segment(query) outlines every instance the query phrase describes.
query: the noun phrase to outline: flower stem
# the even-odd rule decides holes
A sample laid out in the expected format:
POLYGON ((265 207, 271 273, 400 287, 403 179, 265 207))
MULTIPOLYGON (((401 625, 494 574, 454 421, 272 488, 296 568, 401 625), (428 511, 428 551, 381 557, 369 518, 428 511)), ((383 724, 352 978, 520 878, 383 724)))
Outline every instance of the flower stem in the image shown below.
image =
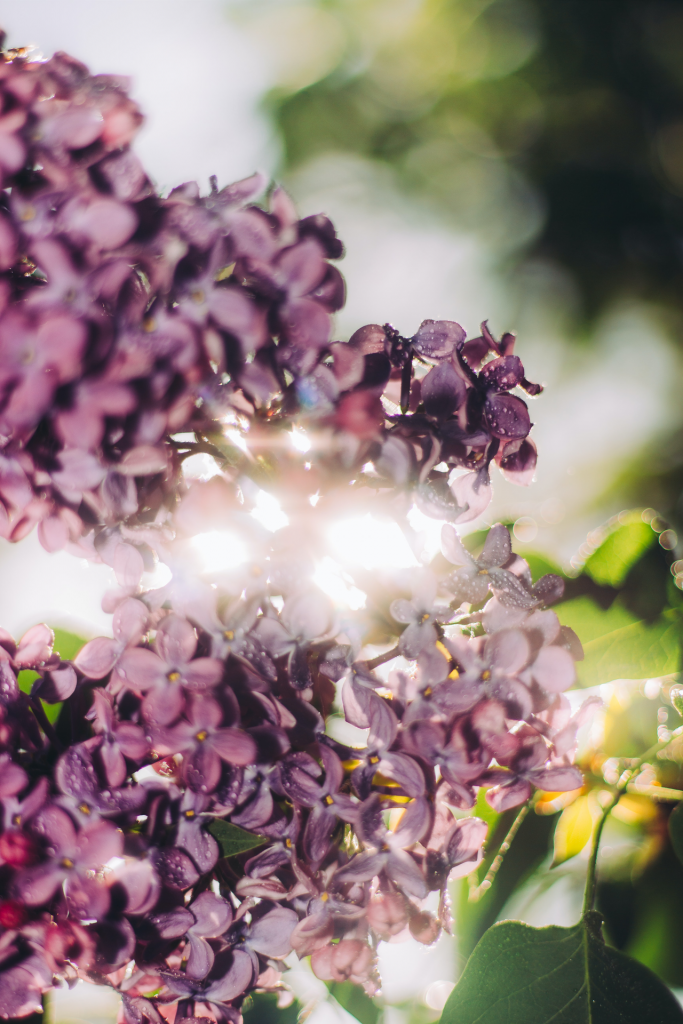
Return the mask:
POLYGON ((64 748, 52 725, 48 720, 40 700, 37 696, 29 695, 29 703, 34 714, 39 724, 45 735, 56 747, 61 752, 64 748))
POLYGON ((365 666, 368 670, 372 670, 377 667, 399 656, 400 652, 399 647, 397 646, 370 660, 365 662, 365 666))
POLYGON ((531 803, 529 800, 519 811, 514 820, 484 878, 480 884, 469 891, 469 902, 476 902, 490 889, 507 853, 510 848, 515 837, 530 809, 531 803))
POLYGON ((683 800, 683 790, 673 789, 654 785, 646 786, 640 786, 634 783, 630 783, 625 787, 628 793, 638 794, 650 797, 651 799, 665 801, 678 801, 683 800))
MULTIPOLYGON (((683 726, 679 726, 667 739, 659 741, 635 759, 629 759, 629 766, 622 774, 610 800, 604 809, 594 831, 584 894, 583 915, 593 909, 596 897, 597 881, 596 866, 602 832, 608 817, 623 795, 631 786, 632 780, 643 764, 667 746, 675 738, 683 733, 683 726)), ((656 790, 659 799, 683 799, 683 794, 676 790, 665 790, 661 787, 635 787, 630 791, 637 792, 647 791, 646 795, 654 797, 656 790)))

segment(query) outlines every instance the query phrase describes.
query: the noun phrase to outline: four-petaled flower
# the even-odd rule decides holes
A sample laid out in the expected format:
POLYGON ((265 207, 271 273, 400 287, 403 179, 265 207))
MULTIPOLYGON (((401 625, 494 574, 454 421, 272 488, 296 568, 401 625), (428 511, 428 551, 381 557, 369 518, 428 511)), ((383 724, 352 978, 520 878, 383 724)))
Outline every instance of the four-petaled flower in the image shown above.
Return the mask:
POLYGON ((179 716, 184 706, 184 691, 201 691, 218 684, 223 672, 222 662, 215 658, 203 657, 193 659, 197 646, 197 635, 188 621, 175 615, 169 615, 161 623, 157 630, 154 645, 154 651, 139 647, 126 649, 118 663, 118 674, 130 689, 146 695, 142 705, 143 714, 149 723, 163 726, 167 725, 179 716))

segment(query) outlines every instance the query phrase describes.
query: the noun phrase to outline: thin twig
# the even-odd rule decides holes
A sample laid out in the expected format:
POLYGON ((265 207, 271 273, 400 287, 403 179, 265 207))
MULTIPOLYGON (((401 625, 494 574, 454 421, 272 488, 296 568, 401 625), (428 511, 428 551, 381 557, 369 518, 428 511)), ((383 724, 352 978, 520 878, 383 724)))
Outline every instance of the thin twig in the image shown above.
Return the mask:
POLYGON ((52 725, 49 721, 39 698, 31 695, 29 701, 31 708, 40 726, 47 737, 61 752, 64 748, 52 725))
POLYGON ((224 463, 228 462, 226 454, 220 450, 217 446, 207 441, 176 441, 171 439, 169 444, 179 452, 179 457, 183 459, 198 453, 205 453, 224 463))
POLYGON ((629 793, 643 795, 655 800, 670 801, 678 801, 683 800, 683 790, 678 790, 654 785, 644 786, 640 786, 635 783, 628 783, 625 790, 629 793))
MULTIPOLYGON (((672 740, 683 733, 683 725, 670 734, 668 738, 660 740, 636 759, 629 759, 629 765, 622 774, 610 800, 604 809, 594 831, 585 887, 583 909, 584 915, 593 909, 595 901, 597 888, 597 860, 602 832, 609 815, 632 784, 633 779, 644 763, 669 745, 672 740)), ((660 790, 664 787, 635 787, 635 792, 660 790)), ((679 791, 671 790, 677 795, 666 799, 683 799, 683 794, 679 795, 679 791)), ((654 796, 653 792, 648 792, 648 796, 654 796)), ((661 791, 658 795, 661 799, 661 791)))
POLYGON ((398 645, 390 650, 364 663, 365 666, 369 671, 399 656, 400 652, 398 645))
POLYGON ((516 835, 531 807, 530 800, 521 808, 508 832, 500 846, 498 852, 484 878, 480 884, 470 889, 469 902, 477 902, 491 886, 516 835))

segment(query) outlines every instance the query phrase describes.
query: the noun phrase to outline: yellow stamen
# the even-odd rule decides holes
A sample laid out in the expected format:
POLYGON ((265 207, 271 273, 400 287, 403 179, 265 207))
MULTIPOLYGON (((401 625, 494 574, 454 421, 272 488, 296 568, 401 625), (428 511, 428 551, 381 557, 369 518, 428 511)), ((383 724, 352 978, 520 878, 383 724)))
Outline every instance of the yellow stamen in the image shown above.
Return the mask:
POLYGON ((196 734, 196 738, 199 742, 203 742, 207 739, 208 735, 208 733, 206 730, 202 730, 196 734))
POLYGON ((167 677, 168 681, 174 683, 180 680, 181 676, 179 672, 174 670, 168 673, 167 677))
POLYGON ((217 282, 227 279, 231 276, 235 267, 235 262, 226 266, 222 268, 216 275, 214 279, 217 282))

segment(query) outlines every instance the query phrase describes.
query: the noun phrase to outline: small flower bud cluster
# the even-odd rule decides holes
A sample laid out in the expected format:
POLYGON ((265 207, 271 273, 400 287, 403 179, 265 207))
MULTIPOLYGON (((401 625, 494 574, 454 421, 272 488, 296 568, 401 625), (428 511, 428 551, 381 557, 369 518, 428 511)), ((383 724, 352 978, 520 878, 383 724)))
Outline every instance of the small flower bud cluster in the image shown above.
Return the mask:
POLYGON ((477 517, 490 501, 490 463, 525 484, 536 465, 526 405, 513 389, 535 394, 507 335, 498 343, 487 330, 470 342, 455 322, 426 320, 410 339, 388 326, 365 326, 346 343, 331 341, 331 314, 343 304, 343 280, 330 261, 342 253, 326 217, 298 219, 286 194, 275 189, 266 209, 251 202, 263 184, 255 178, 203 196, 190 184, 161 199, 128 147, 140 118, 120 79, 97 76, 61 53, 44 63, 8 53, 0 67, 0 160, 4 189, 0 206, 0 487, 3 534, 16 541, 38 521, 42 543, 50 550, 66 545, 113 565, 121 587, 105 597, 114 636, 88 641, 71 663, 59 658, 48 626, 35 626, 18 642, 0 632, 0 1018, 18 1018, 36 1011, 55 980, 88 979, 120 991, 126 1024, 160 1023, 176 1003, 177 1021, 200 1017, 239 1024, 243 1002, 251 991, 278 989, 288 955, 308 956, 319 979, 355 982, 376 993, 378 942, 408 937, 430 945, 449 924, 447 882, 474 870, 482 858, 487 825, 472 812, 480 790, 498 812, 522 805, 535 789, 573 790, 583 783, 572 759, 580 717, 571 718, 564 692, 573 683, 581 646, 548 606, 562 596, 562 581, 551 574, 534 583, 503 525, 493 526, 477 558, 462 545, 454 525, 477 517), (413 505, 443 521, 442 552, 430 564, 401 572, 355 575, 364 606, 342 613, 314 583, 331 512, 377 508, 404 525, 413 505), (192 537, 227 528, 249 548, 249 558, 207 580, 191 564, 192 537), (253 516, 261 486, 278 496, 289 523, 269 533, 253 516), (187 484, 180 470, 197 453, 215 460, 212 479, 187 484), (142 572, 155 556, 167 564, 172 579, 160 589, 141 589, 142 572))

